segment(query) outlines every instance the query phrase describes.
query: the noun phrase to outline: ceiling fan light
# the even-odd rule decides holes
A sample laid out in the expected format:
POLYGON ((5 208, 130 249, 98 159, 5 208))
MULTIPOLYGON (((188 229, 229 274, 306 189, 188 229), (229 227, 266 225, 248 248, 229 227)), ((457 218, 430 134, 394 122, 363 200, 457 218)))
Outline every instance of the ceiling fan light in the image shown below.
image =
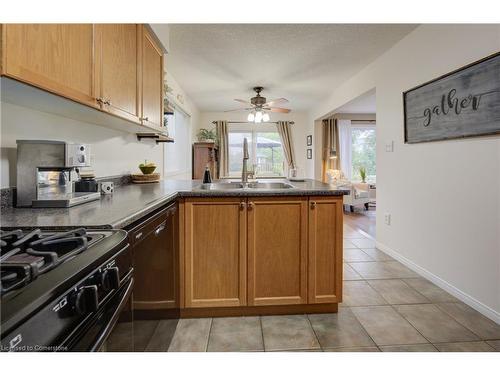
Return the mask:
POLYGON ((247 121, 252 122, 254 121, 255 117, 255 116, 252 112, 248 114, 247 121))
POLYGON ((268 122, 270 119, 270 117, 268 113, 264 113, 262 117, 262 121, 264 122, 268 122))
POLYGON ((258 123, 262 122, 263 116, 262 112, 261 111, 257 111, 255 115, 255 122, 258 123))

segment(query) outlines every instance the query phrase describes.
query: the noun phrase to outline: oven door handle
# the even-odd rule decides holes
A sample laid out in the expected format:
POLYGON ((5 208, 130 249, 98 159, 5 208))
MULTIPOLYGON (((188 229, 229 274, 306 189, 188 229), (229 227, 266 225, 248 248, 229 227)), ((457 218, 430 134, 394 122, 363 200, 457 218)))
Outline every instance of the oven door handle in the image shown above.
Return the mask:
POLYGON ((99 333, 94 343, 90 347, 89 351, 94 352, 100 349, 103 343, 107 338, 113 329, 122 311, 129 299, 132 293, 134 280, 132 276, 129 281, 127 286, 124 286, 126 289, 123 296, 117 306, 112 316, 108 322, 105 326, 99 333))

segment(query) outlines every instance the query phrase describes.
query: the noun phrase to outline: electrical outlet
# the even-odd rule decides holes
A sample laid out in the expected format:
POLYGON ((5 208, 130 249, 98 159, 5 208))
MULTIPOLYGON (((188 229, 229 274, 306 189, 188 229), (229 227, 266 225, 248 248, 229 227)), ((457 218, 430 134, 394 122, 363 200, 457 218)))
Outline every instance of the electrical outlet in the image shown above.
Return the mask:
POLYGON ((386 225, 391 225, 391 214, 387 213, 385 213, 384 216, 384 221, 386 225))
POLYGON ((393 152, 394 150, 394 142, 392 141, 388 141, 387 143, 386 141, 385 148, 386 152, 393 152))

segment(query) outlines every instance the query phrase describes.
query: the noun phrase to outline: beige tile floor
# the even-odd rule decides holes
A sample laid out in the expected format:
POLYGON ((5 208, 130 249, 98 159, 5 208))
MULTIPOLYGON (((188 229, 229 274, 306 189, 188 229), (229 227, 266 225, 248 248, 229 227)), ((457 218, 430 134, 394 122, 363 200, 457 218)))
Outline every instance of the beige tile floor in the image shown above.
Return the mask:
MULTIPOLYGON (((278 316, 184 319, 179 322, 168 351, 286 351, 389 352, 470 351, 500 351, 500 326, 463 303, 376 248, 373 239, 346 225, 344 231, 344 300, 337 314, 321 314, 278 316)), ((145 349, 166 348, 151 343, 161 342, 161 321, 145 349)), ((147 323, 142 329, 151 330, 147 323)))

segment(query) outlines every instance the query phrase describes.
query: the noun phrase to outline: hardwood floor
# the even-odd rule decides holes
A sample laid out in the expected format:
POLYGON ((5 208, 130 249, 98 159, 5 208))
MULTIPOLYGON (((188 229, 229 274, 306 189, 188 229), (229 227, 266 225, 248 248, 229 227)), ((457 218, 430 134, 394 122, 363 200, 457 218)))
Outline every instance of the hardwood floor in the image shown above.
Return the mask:
POLYGON ((368 211, 363 210, 365 209, 356 208, 355 212, 348 212, 344 211, 344 223, 355 229, 361 230, 373 238, 375 238, 376 234, 376 210, 374 207, 370 207, 368 211))

